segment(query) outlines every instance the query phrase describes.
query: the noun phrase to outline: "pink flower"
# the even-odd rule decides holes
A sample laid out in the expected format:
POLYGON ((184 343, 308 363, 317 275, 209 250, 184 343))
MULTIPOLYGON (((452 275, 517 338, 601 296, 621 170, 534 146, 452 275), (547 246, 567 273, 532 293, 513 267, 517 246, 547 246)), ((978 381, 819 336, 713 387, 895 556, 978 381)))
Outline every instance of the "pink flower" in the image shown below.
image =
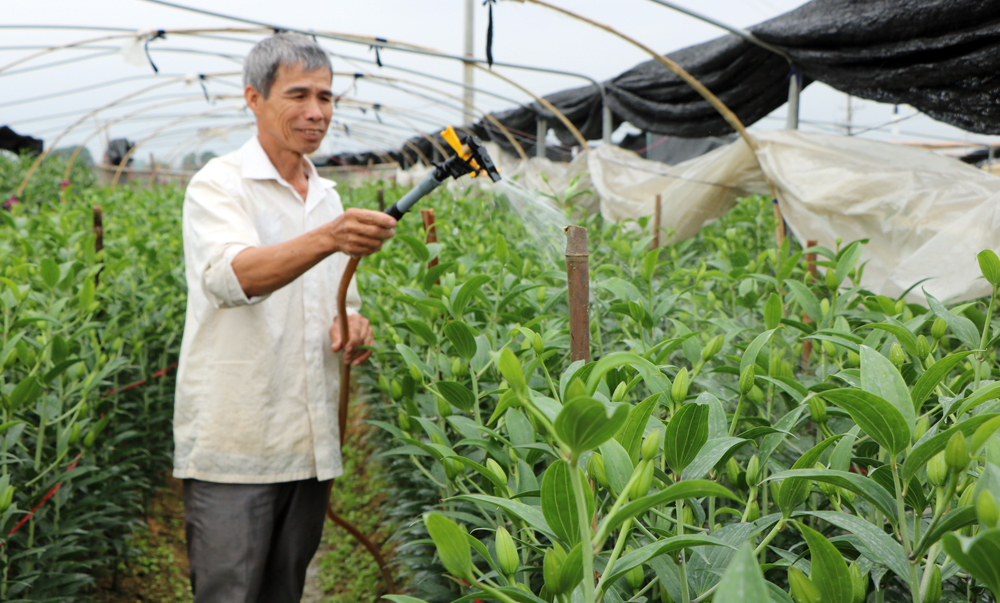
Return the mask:
POLYGON ((61 188, 65 188, 71 185, 71 182, 67 180, 68 181, 64 181, 60 182, 60 184, 61 188))
POLYGON ((3 203, 2 208, 8 210, 14 205, 18 204, 19 200, 14 196, 12 196, 3 203))

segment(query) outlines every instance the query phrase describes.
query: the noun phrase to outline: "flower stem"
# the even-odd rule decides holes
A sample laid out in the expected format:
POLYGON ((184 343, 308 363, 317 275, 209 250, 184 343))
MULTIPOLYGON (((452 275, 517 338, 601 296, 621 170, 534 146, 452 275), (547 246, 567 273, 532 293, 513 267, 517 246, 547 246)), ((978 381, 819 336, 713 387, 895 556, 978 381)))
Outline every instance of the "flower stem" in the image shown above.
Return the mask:
MULTIPOLYGON (((890 459, 891 469, 893 476, 894 486, 897 503, 898 515, 898 519, 902 544, 905 554, 909 557, 911 552, 911 545, 908 534, 908 523, 906 517, 904 499, 901 488, 895 454, 891 454, 890 459)), ((912 599, 914 601, 919 601, 919 580, 917 574, 916 564, 910 563, 911 574, 908 581, 912 599)))
MULTIPOLYGON (((690 599, 689 588, 686 569, 686 562, 683 548, 680 552, 680 565, 679 563, 681 590, 681 603, 690 603, 690 599)), ((684 506, 684 499, 679 499, 676 504, 677 512, 677 528, 676 532, 678 537, 683 536, 684 530, 683 514, 684 506)))
POLYGON ((592 538, 589 519, 584 512, 587 508, 582 482, 578 471, 576 458, 571 464, 570 475, 576 501, 578 519, 581 538, 581 549, 583 565, 583 591, 585 603, 595 603, 595 595, 593 561, 593 547, 591 543, 592 538))
POLYGON ((595 599, 599 601, 603 599, 604 593, 607 587, 606 578, 611 575, 615 565, 628 539, 631 527, 632 519, 630 518, 623 524, 614 548, 601 577, 597 585, 597 589, 595 599))
POLYGON ((738 423, 740 418, 741 413, 745 398, 745 396, 741 393, 737 407, 733 419, 729 432, 729 437, 733 437, 738 423))

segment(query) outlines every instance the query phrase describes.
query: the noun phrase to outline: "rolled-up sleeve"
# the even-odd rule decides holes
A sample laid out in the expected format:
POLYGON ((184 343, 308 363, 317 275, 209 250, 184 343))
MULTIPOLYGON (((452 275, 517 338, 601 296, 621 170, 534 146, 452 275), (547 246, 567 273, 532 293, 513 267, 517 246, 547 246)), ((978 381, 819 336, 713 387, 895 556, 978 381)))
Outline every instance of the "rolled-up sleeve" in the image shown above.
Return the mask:
POLYGON ((257 303, 266 299, 267 295, 247 297, 232 266, 234 258, 246 248, 260 246, 260 239, 252 220, 239 202, 238 196, 218 182, 207 180, 193 180, 187 189, 183 212, 183 223, 186 255, 200 281, 206 296, 215 308, 235 307, 257 303))

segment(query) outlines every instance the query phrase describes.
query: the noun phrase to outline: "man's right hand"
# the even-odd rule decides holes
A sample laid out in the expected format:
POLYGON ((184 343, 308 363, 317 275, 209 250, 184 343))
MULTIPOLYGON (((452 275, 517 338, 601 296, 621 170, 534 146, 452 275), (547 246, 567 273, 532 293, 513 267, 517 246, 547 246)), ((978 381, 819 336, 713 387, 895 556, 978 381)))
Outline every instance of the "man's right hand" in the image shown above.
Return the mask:
POLYGON ((384 241, 390 238, 395 234, 394 229, 397 223, 396 219, 382 212, 353 208, 349 208, 341 216, 330 222, 324 227, 332 242, 332 246, 335 251, 344 253, 353 257, 362 257, 367 256, 380 250, 384 241))

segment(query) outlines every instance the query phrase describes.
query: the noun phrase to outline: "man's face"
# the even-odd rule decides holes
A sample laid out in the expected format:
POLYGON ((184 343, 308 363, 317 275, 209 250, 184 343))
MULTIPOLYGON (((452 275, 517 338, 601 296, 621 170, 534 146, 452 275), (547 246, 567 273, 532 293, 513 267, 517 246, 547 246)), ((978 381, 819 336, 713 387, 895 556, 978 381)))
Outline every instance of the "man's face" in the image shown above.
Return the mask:
POLYGON ((328 129, 333 110, 331 85, 332 73, 325 68, 305 72, 300 62, 292 66, 280 65, 268 98, 251 86, 245 88, 245 97, 248 107, 256 114, 259 133, 281 149, 302 154, 312 153, 318 148, 328 129))

